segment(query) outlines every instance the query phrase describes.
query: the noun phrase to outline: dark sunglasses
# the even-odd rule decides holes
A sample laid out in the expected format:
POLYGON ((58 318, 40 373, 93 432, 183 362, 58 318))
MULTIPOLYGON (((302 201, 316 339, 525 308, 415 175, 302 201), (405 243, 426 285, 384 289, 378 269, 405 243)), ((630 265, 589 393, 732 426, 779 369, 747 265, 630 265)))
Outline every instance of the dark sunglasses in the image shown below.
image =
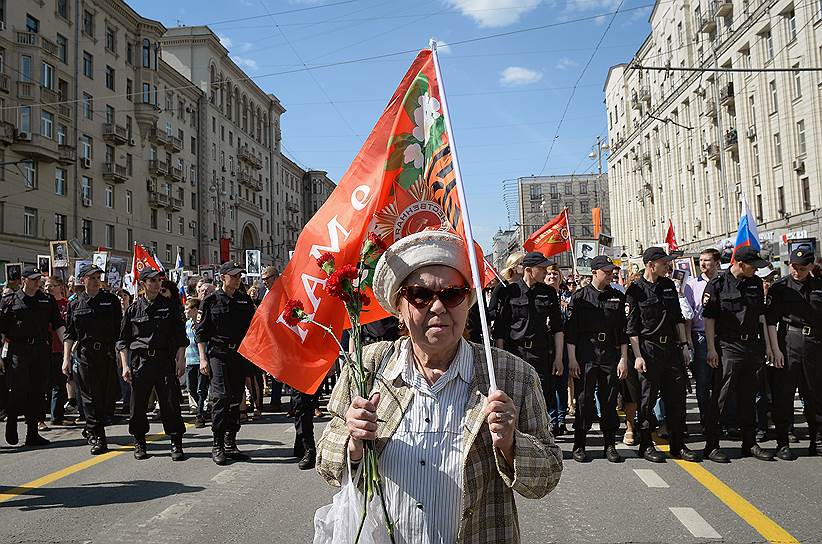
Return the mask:
POLYGON ((461 287, 455 286, 447 287, 441 290, 437 291, 421 286, 405 286, 400 291, 400 295, 404 298, 413 306, 418 309, 424 309, 432 304, 434 297, 438 299, 448 308, 453 308, 461 304, 469 294, 470 290, 466 285, 461 287))

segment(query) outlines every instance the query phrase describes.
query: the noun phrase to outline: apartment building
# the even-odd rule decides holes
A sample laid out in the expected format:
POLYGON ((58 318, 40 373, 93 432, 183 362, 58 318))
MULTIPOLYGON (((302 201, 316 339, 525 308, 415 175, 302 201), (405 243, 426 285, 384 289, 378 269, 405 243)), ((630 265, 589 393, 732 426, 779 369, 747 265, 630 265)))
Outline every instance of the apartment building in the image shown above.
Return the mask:
POLYGON ((187 112, 198 100, 201 92, 164 63, 160 55, 160 39, 166 30, 160 23, 141 17, 124 3, 87 1, 80 3, 61 1, 41 2, 4 2, 0 33, 0 171, 0 260, 33 262, 36 253, 44 253, 48 239, 75 239, 89 252, 103 246, 121 257, 130 255, 134 240, 153 246, 161 259, 170 264, 179 250, 191 264, 197 263, 196 211, 188 204, 197 190, 197 179, 188 175, 189 166, 197 163, 197 148, 182 145, 196 130, 196 118, 187 112), (170 93, 176 102, 162 101, 170 93))
POLYGON ((688 250, 727 244, 735 235, 744 196, 757 220, 763 249, 775 255, 788 253, 784 238, 820 238, 821 187, 819 180, 820 157, 822 72, 802 70, 822 66, 822 2, 746 0, 706 1, 685 0, 676 2, 657 1, 649 20, 652 30, 632 61, 612 67, 604 86, 610 148, 608 176, 615 244, 632 254, 664 239, 669 217, 673 223, 681 246, 688 250))

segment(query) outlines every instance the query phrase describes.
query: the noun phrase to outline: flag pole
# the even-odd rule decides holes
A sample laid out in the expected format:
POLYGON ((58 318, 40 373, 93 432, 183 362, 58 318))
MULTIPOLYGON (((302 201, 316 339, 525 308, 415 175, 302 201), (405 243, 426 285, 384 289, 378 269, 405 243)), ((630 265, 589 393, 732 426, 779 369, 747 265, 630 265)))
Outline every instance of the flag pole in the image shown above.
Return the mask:
POLYGON ((439 87, 440 100, 442 108, 444 124, 448 135, 450 148, 462 218, 473 282, 476 290, 483 336, 483 342, 490 385, 489 394, 497 389, 491 349, 489 329, 485 308, 485 302, 483 294, 483 286, 480 280, 480 269, 475 249, 467 202, 458 159, 457 151, 448 108, 443 80, 438 59, 436 40, 431 39, 430 43, 435 71, 439 87))
POLYGON ((577 272, 577 267, 575 255, 573 236, 572 237, 570 220, 568 216, 568 208, 565 206, 564 211, 566 220, 566 224, 568 228, 569 244, 570 250, 572 257, 572 269, 574 274, 578 273, 577 272))

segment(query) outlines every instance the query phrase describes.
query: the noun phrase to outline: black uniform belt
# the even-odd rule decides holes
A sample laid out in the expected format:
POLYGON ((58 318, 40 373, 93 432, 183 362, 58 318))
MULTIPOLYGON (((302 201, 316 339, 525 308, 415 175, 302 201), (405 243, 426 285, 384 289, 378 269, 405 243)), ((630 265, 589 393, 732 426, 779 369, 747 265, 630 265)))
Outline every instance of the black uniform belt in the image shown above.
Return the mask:
POLYGON ((225 341, 219 340, 211 340, 212 343, 228 349, 237 349, 240 343, 239 342, 233 343, 225 341))
POLYGON ((137 352, 135 353, 148 357, 154 357, 158 355, 168 354, 171 350, 164 348, 140 348, 132 351, 137 352))
POLYGON ((732 332, 734 333, 723 334, 719 334, 719 340, 728 342, 739 341, 758 340, 759 336, 758 332, 747 333, 739 332, 732 332))
POLYGON ((798 326, 790 324, 787 324, 786 331, 791 332, 798 333, 807 336, 817 337, 822 336, 822 328, 818 327, 806 326, 798 326))
POLYGON ((13 344, 21 344, 34 345, 40 343, 46 343, 47 340, 45 338, 35 337, 31 337, 29 338, 9 338, 8 341, 13 344))
POLYGON ((87 340, 84 340, 80 342, 81 347, 97 351, 108 350, 113 346, 113 342, 103 342, 87 340))
POLYGON ((547 342, 542 341, 533 339, 520 339, 511 341, 518 347, 528 349, 544 347, 547 348, 548 346, 547 342))
POLYGON ((609 337, 607 332, 600 332, 598 333, 590 333, 590 339, 597 342, 603 343, 607 341, 608 341, 609 337))
POLYGON ((643 335, 641 339, 659 343, 660 344, 667 344, 671 338, 669 335, 643 335))

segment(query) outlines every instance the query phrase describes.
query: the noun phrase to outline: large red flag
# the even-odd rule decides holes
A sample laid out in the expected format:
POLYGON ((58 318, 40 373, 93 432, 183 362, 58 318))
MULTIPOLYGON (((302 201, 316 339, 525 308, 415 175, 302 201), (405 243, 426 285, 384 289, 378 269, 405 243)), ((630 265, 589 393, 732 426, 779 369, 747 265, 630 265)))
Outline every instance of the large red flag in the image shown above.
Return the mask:
POLYGON ((163 269, 157 262, 150 251, 140 244, 135 243, 134 248, 132 271, 133 281, 136 285, 139 279, 139 273, 147 266, 159 271, 163 271, 163 269))
POLYGON ((547 257, 567 251, 571 249, 570 234, 566 210, 563 210, 545 225, 530 236, 522 246, 527 251, 540 251, 547 257))
POLYGON ((678 250, 678 248, 672 222, 669 218, 669 226, 666 234, 665 241, 668 245, 669 251, 674 251, 678 250))
MULTIPOLYGON (((301 391, 314 393, 339 354, 337 343, 320 328, 309 323, 288 326, 281 315, 288 300, 300 299, 311 318, 330 327, 338 338, 350 324, 342 302, 325 293, 326 276, 315 261, 326 251, 334 256, 336 265, 357 264, 364 240, 370 232, 375 232, 389 245, 400 238, 425 229, 452 230, 465 238, 449 140, 445 127, 432 51, 423 49, 414 61, 360 151, 328 200, 302 230, 291 260, 258 309, 238 352, 282 381, 301 391)), ((386 313, 372 300, 360 320, 366 323, 385 317, 386 313)), ((369 290, 372 276, 363 279, 369 290)))

